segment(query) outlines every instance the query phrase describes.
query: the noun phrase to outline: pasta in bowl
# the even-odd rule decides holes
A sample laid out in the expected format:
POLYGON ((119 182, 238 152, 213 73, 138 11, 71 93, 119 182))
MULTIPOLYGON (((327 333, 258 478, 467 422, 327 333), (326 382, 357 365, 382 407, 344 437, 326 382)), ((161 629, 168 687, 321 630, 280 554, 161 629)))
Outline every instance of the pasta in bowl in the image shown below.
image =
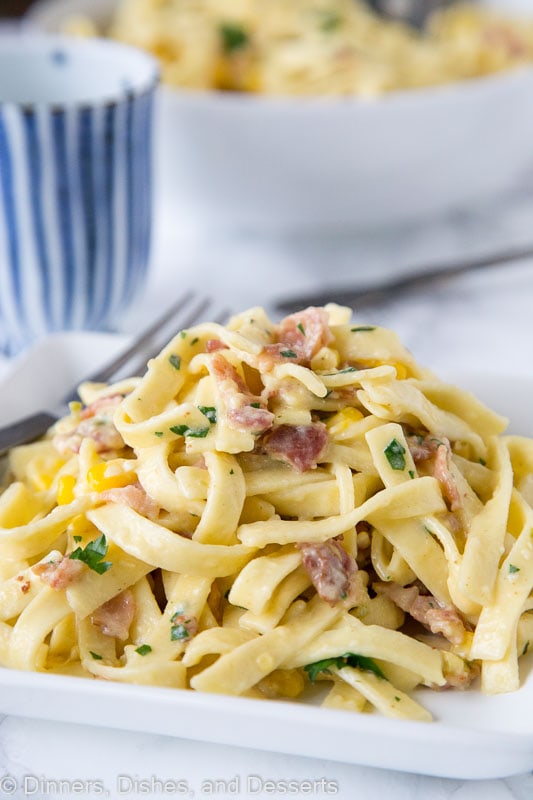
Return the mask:
POLYGON ((184 226, 276 232, 350 230, 390 227, 459 209, 473 210, 517 188, 530 173, 533 114, 529 100, 532 85, 530 23, 509 23, 510 11, 502 0, 497 13, 481 11, 480 16, 462 5, 436 36, 441 45, 384 22, 350 0, 215 3, 207 2, 159 3, 127 0, 120 6, 113 0, 40 0, 32 10, 28 21, 44 30, 90 33, 114 30, 116 36, 152 50, 161 60, 164 83, 160 89, 156 136, 156 188, 163 218, 168 215, 168 229, 173 230, 178 216, 184 226), (346 17, 346 25, 334 21, 346 17))
POLYGON ((353 711, 374 710, 390 717, 428 721, 432 716, 413 694, 415 688, 467 687, 481 674, 481 691, 491 694, 519 688, 519 662, 533 634, 530 610, 533 441, 503 434, 506 422, 473 397, 421 368, 390 330, 352 323, 347 308, 308 309, 274 324, 259 307, 242 313, 223 326, 209 322, 178 333, 142 376, 110 386, 81 385, 81 402, 39 442, 13 450, 9 456, 10 481, 0 497, 2 580, 0 588, 0 663, 6 667, 256 698, 307 698, 318 682, 327 688, 324 706, 353 711))

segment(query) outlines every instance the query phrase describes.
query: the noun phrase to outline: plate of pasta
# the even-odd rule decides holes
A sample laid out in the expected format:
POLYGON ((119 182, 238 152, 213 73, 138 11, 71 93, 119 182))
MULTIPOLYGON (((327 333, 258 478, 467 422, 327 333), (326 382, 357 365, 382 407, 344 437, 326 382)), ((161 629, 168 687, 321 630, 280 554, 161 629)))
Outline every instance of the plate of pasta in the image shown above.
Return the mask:
MULTIPOLYGON (((532 560, 533 422, 523 403, 532 381, 516 379, 506 395, 503 380, 484 380, 482 394, 497 410, 421 366, 391 330, 352 321, 350 310, 333 305, 306 309, 274 323, 260 307, 237 314, 225 325, 207 322, 177 333, 142 375, 111 385, 80 384, 80 399, 41 441, 11 450, 6 460, 0 504, 0 706, 1 712, 104 725, 451 777, 489 778, 527 771, 533 763, 533 726, 522 710, 532 697, 529 644, 533 636, 532 560), (509 429, 503 411, 515 419, 509 429)), ((30 360, 6 392, 17 392, 31 380, 30 360)))

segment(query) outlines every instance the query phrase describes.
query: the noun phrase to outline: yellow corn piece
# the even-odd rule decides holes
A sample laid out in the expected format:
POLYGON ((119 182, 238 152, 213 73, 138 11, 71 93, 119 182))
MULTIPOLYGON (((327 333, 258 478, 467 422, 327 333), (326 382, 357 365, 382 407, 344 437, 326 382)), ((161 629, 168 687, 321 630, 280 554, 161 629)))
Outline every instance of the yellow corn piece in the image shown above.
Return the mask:
POLYGON ((259 682, 258 687, 263 694, 267 697, 272 698, 282 697, 295 698, 301 694, 305 687, 305 681, 301 673, 296 670, 285 670, 279 669, 273 671, 259 682))
POLYGON ((66 505, 70 503, 75 499, 74 490, 76 483, 76 479, 75 475, 65 474, 58 477, 57 488, 57 501, 58 505, 66 505))
POLYGON ((329 431, 332 435, 337 435, 343 433, 355 422, 357 422, 363 418, 363 414, 359 410, 352 407, 347 407, 334 414, 327 422, 326 424, 329 431))
POLYGON ((114 488, 120 488, 133 483, 138 479, 135 473, 123 460, 116 459, 108 462, 103 461, 96 464, 89 469, 87 473, 87 480, 90 487, 95 491, 99 492, 114 488))

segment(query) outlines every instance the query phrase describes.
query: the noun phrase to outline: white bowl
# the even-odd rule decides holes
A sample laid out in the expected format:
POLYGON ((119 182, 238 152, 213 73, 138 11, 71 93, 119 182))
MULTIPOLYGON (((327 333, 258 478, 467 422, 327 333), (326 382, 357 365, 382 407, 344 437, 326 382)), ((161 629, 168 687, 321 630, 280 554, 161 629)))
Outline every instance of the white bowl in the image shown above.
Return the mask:
MULTIPOLYGON (((209 92, 198 93, 162 87, 159 95, 156 180, 163 207, 179 219, 211 226, 283 231, 324 228, 360 229, 389 226, 484 204, 516 187, 533 174, 533 68, 528 68, 435 88, 400 91, 374 99, 340 98, 278 98, 209 92)), ((32 23, 54 31, 68 12, 81 11, 101 23, 113 6, 113 0, 39 0, 30 17, 32 23)))

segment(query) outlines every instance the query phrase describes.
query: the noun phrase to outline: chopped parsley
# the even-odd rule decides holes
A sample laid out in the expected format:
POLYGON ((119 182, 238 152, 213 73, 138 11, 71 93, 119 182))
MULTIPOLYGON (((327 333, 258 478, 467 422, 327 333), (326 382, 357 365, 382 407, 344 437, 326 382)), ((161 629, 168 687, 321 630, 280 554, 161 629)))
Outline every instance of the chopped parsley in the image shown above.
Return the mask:
POLYGON ((260 402, 252 402, 251 404, 250 402, 250 407, 252 407, 258 409, 261 407, 261 406, 260 402))
POLYGON ((198 337, 195 337, 191 340, 190 345, 193 346, 198 343, 199 339, 198 337))
POLYGON ((164 434, 164 432, 162 431, 156 431, 155 430, 154 435, 158 437, 162 437, 164 434))
POLYGON ((193 438, 205 438, 209 432, 210 428, 209 427, 201 428, 192 428, 185 424, 181 424, 179 425, 171 426, 170 429, 171 432, 181 436, 187 436, 193 438))
POLYGON ((185 339, 187 335, 187 331, 183 330, 179 332, 180 338, 185 339))
POLYGON ((102 560, 107 554, 108 547, 105 534, 101 534, 98 538, 88 543, 85 548, 77 547, 70 555, 70 559, 82 561, 91 569, 99 574, 103 574, 112 566, 111 562, 102 560))
POLYGON ((181 364, 181 358, 180 356, 175 354, 171 354, 168 359, 169 362, 175 370, 180 370, 181 364))
POLYGON ((144 656, 151 652, 152 652, 152 647, 147 644, 143 644, 141 645, 135 649, 135 652, 142 656, 144 656))
POLYGON ((231 54, 248 46, 250 42, 248 34, 244 28, 236 23, 225 22, 220 24, 219 31, 223 50, 227 54, 231 54))
POLYGON ((512 564, 509 564, 509 574, 514 574, 520 571, 520 568, 512 564))
POLYGON ((83 537, 79 535, 74 535, 73 538, 74 542, 78 543, 83 540, 82 539, 83 537))
POLYGON ((306 335, 305 332, 304 325, 303 327, 302 323, 298 323, 297 326, 298 329, 304 337, 306 335))
POLYGON ((414 479, 416 477, 415 474, 414 470, 410 470, 409 469, 408 474, 411 479, 414 479))
POLYGON ((329 11, 325 11, 321 13, 320 30, 327 33, 332 32, 338 29, 342 23, 342 17, 334 12, 329 11))
POLYGON ((191 634, 187 625, 193 621, 190 617, 184 617, 182 608, 179 608, 173 615, 171 618, 171 626, 170 639, 173 641, 181 641, 190 638, 191 634))
POLYGON ((296 352, 290 349, 286 350, 284 350, 280 351, 280 355, 285 358, 292 358, 296 359, 298 357, 296 352))
POLYGON ((90 654, 94 660, 101 660, 103 659, 102 655, 99 654, 93 651, 89 651, 90 653, 90 654))
POLYGON ((342 369, 329 373, 326 374, 326 377, 333 377, 337 375, 358 371, 357 367, 349 366, 342 369))
POLYGON ((368 332, 373 331, 375 330, 375 326, 359 326, 357 327, 351 328, 351 332, 368 332))
POLYGON ((206 406, 198 406, 199 409, 204 416, 206 416, 209 421, 214 425, 217 421, 217 412, 216 407, 206 406))
POLYGON ((343 655, 325 659, 307 665, 303 668, 308 674, 311 681, 314 683, 319 673, 324 672, 328 673, 331 667, 335 667, 338 669, 348 666, 357 668, 374 673, 378 678, 385 679, 385 676, 380 668, 372 658, 352 653, 346 653, 343 655))
POLYGON ((405 455, 406 451, 402 444, 396 439, 392 439, 384 449, 384 453, 392 469, 397 470, 404 470, 406 465, 405 455))

